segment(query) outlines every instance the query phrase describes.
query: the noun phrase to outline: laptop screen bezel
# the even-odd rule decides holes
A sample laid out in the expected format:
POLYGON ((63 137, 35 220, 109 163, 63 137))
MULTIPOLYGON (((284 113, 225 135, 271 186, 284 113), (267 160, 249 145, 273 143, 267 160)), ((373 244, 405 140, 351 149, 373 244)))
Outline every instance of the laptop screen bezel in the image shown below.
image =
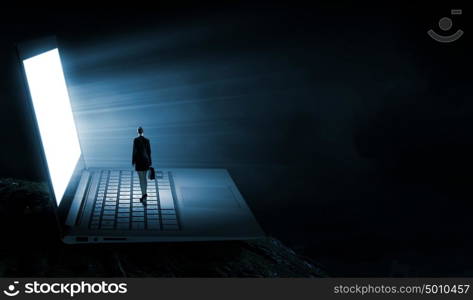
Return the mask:
POLYGON ((40 163, 46 179, 49 193, 49 200, 54 212, 62 236, 66 234, 69 228, 64 224, 71 205, 75 190, 77 187, 81 173, 86 167, 84 157, 82 152, 74 170, 73 174, 69 180, 66 191, 58 203, 56 200, 50 172, 47 162, 46 156, 39 129, 38 121, 34 109, 30 91, 28 84, 23 61, 27 59, 54 49, 60 49, 56 37, 52 36, 48 36, 43 38, 17 43, 16 48, 19 61, 21 75, 25 91, 25 105, 32 121, 34 142, 40 145, 39 149, 40 163))

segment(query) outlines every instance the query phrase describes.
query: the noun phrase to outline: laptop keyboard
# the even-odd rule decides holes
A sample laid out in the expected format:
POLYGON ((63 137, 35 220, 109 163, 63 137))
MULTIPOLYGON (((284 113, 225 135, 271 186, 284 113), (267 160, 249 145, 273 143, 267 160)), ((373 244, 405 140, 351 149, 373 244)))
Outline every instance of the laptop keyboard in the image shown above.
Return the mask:
POLYGON ((146 206, 139 201, 142 195, 138 175, 136 172, 127 170, 102 170, 101 173, 92 214, 89 226, 90 229, 113 230, 152 230, 175 231, 180 229, 174 203, 169 172, 156 172, 156 180, 148 180, 146 206))

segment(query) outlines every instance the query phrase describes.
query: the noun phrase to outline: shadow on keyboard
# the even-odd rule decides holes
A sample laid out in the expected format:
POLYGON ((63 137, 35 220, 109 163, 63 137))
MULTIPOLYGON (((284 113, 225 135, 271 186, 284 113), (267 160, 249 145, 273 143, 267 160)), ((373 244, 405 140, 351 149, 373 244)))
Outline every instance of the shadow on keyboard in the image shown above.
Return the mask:
POLYGON ((155 180, 148 180, 147 197, 146 206, 140 202, 141 192, 138 176, 136 172, 128 170, 101 170, 100 179, 91 220, 90 219, 89 229, 112 230, 152 230, 175 231, 180 229, 174 202, 172 182, 169 172, 157 172, 155 180))

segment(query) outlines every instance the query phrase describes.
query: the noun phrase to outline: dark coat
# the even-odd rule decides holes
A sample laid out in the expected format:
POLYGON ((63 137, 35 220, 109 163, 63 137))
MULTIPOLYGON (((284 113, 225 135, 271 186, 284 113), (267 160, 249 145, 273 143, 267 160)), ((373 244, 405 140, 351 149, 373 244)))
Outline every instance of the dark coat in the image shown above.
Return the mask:
POLYGON ((138 136, 140 137, 135 138, 133 144, 133 151, 132 162, 135 166, 135 171, 144 171, 148 170, 152 163, 151 155, 150 140, 142 136, 138 136))

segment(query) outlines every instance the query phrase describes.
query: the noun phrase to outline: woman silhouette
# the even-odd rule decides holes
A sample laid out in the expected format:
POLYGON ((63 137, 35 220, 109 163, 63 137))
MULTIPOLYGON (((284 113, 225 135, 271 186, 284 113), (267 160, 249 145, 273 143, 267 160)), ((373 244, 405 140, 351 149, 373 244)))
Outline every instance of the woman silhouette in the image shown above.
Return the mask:
POLYGON ((133 151, 132 164, 135 165, 135 170, 137 171, 139 178, 142 195, 140 202, 144 204, 146 200, 147 196, 147 172, 152 164, 151 155, 150 141, 142 135, 144 131, 142 127, 138 127, 137 131, 139 136, 134 139, 133 144, 133 151))

